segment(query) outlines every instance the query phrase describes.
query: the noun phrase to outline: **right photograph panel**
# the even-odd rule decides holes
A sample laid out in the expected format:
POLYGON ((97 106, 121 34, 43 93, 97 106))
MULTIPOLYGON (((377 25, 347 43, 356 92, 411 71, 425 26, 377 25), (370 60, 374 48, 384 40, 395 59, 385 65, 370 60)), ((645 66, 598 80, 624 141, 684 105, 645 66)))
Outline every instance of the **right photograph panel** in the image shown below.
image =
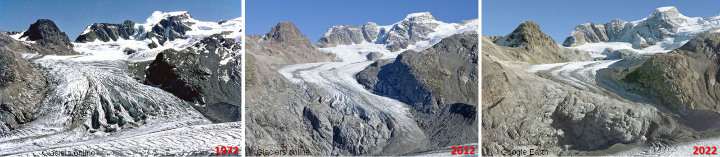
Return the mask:
POLYGON ((478 62, 479 40, 478 1, 356 1, 339 3, 331 0, 305 1, 270 1, 248 0, 246 4, 246 107, 246 156, 272 155, 424 155, 439 156, 480 154, 478 145, 478 62))
POLYGON ((675 1, 586 1, 574 3, 563 1, 527 1, 523 3, 509 3, 505 1, 483 1, 482 6, 482 53, 481 58, 482 88, 482 155, 493 156, 670 156, 717 155, 716 149, 720 142, 720 48, 720 16, 717 8, 718 2, 694 3, 675 1))

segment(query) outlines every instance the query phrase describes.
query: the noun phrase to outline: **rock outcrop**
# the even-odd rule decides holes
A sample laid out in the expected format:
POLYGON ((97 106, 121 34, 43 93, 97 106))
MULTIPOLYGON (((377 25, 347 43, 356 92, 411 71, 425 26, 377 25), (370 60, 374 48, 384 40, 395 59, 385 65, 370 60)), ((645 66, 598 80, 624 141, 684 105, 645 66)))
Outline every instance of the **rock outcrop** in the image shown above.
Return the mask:
POLYGON ((720 33, 709 33, 699 35, 679 48, 667 53, 659 53, 654 55, 638 66, 629 68, 622 71, 628 71, 624 76, 621 83, 626 84, 627 90, 636 93, 658 100, 660 104, 675 112, 686 114, 694 110, 705 110, 720 111, 720 84, 718 84, 718 75, 720 72, 720 65, 718 61, 720 50, 720 33))
POLYGON ((53 21, 46 19, 38 19, 35 23, 31 24, 29 28, 20 37, 21 40, 30 41, 42 48, 47 49, 44 51, 36 51, 37 53, 49 55, 66 55, 79 54, 73 50, 74 45, 71 42, 68 37, 65 33, 60 31, 53 21))
POLYGON ((75 42, 91 42, 96 40, 100 40, 104 42, 112 41, 116 41, 120 39, 128 39, 135 34, 135 22, 127 20, 121 24, 97 23, 91 25, 87 27, 85 31, 79 36, 75 40, 75 42))
POLYGON ((233 39, 228 38, 224 38, 219 34, 215 34, 204 39, 190 47, 181 51, 170 49, 165 50, 158 54, 156 58, 149 66, 146 71, 146 84, 152 85, 156 85, 165 90, 186 101, 197 104, 193 106, 202 113, 206 117, 216 122, 240 121, 241 98, 240 91, 242 90, 241 81, 242 62, 240 54, 241 44, 233 39))

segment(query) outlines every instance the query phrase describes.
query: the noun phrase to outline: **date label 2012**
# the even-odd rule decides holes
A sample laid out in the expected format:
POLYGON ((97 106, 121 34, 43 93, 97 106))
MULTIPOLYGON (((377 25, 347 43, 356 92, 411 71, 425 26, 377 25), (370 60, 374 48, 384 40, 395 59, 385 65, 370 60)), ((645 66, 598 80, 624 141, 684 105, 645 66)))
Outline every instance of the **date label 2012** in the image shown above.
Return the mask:
POLYGON ((239 148, 236 146, 223 146, 217 147, 216 145, 215 150, 215 154, 229 154, 227 155, 234 154, 239 154, 238 152, 239 148))
POLYGON ((717 154, 717 148, 715 146, 709 147, 711 146, 703 146, 697 147, 699 146, 693 146, 694 150, 693 154, 713 155, 715 155, 717 154))
POLYGON ((457 154, 475 154, 475 147, 473 146, 452 146, 453 150, 453 151, 450 153, 454 155, 457 154))

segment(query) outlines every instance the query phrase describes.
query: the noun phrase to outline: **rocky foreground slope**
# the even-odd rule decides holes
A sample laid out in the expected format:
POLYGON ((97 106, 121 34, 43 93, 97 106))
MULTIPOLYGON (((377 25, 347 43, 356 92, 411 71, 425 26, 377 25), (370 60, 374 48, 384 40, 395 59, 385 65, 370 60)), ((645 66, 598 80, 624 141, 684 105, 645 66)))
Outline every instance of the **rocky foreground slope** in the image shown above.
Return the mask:
POLYGON ((0 132, 7 132, 15 129, 21 125, 29 122, 34 119, 36 110, 41 106, 39 98, 43 97, 50 85, 44 71, 38 66, 23 58, 21 53, 26 52, 30 52, 34 49, 44 49, 32 44, 22 43, 13 39, 5 32, 0 32, 0 132))
MULTIPOLYGON (((535 73, 527 71, 528 66, 533 63, 513 56, 516 52, 516 48, 499 45, 491 42, 491 38, 483 37, 482 72, 483 81, 481 95, 483 104, 482 108, 483 150, 483 155, 501 155, 511 150, 526 149, 547 150, 555 155, 583 154, 597 150, 605 150, 616 144, 629 144, 643 142, 655 145, 665 145, 676 138, 689 135, 693 132, 689 127, 679 124, 674 120, 675 116, 650 104, 634 102, 626 99, 601 92, 595 92, 591 90, 583 90, 561 81, 541 77, 544 72, 535 73)), ((527 45, 544 43, 536 40, 526 40, 527 45)), ((556 60, 556 62, 565 62, 570 60, 556 60)), ((545 53, 558 53, 558 51, 550 51, 545 53)), ((542 32, 528 32, 527 34, 538 33, 542 32)))

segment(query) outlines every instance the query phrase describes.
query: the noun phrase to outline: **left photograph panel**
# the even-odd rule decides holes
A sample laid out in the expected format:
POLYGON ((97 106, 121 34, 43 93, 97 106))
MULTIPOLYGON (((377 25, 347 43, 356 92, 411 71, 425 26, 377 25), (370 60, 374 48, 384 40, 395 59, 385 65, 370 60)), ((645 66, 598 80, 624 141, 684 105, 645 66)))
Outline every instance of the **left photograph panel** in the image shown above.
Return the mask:
POLYGON ((0 1, 0 156, 14 155, 69 156, 107 156, 148 155, 177 156, 238 155, 243 154, 244 133, 241 119, 243 54, 244 19, 241 13, 241 1, 206 1, 0 1))

